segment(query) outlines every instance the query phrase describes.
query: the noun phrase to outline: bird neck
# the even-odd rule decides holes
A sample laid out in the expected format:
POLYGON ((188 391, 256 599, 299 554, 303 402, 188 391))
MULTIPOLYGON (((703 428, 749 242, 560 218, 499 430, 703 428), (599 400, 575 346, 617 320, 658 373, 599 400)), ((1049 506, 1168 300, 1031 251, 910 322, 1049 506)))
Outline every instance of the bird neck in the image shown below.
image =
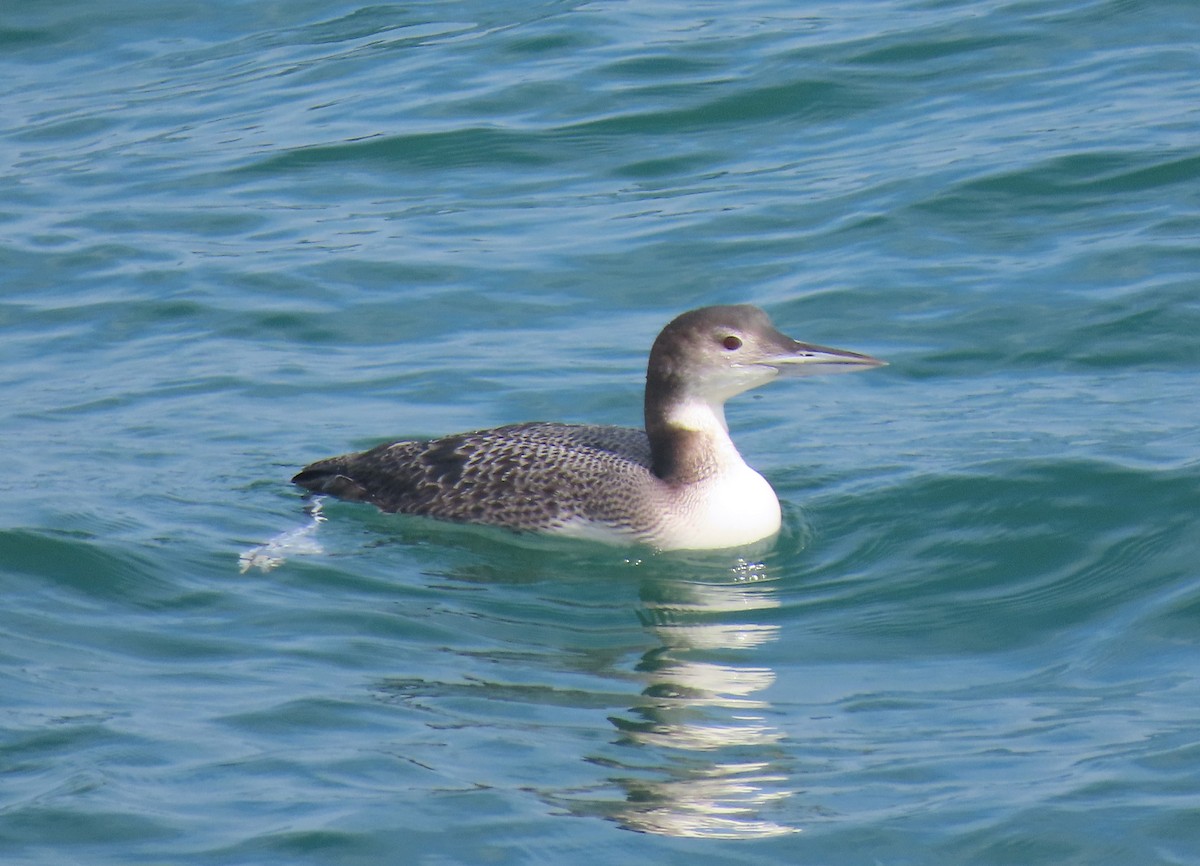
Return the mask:
POLYGON ((654 386, 648 382, 645 407, 645 426, 651 449, 652 467, 655 475, 671 484, 686 484, 699 482, 717 475, 731 465, 744 463, 729 435, 722 402, 715 403, 668 383, 658 383, 654 386))

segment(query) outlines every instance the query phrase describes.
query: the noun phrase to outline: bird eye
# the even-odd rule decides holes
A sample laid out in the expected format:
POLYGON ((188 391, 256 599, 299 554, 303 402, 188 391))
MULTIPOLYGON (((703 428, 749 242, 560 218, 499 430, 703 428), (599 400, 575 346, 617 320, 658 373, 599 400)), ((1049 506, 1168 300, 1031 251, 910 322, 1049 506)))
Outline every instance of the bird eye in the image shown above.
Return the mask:
POLYGON ((731 351, 739 349, 743 344, 742 340, 736 336, 730 335, 723 339, 722 344, 725 349, 731 351))

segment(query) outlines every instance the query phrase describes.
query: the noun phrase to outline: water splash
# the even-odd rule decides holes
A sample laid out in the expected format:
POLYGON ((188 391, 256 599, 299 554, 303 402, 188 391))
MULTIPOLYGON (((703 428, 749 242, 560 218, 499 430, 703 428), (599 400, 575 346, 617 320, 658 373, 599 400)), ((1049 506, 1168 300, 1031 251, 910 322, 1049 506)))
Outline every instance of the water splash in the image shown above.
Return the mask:
POLYGON ((306 524, 283 532, 273 537, 266 542, 242 552, 239 556, 239 572, 245 574, 252 568, 257 568, 266 573, 285 563, 290 556, 320 554, 325 551, 315 536, 320 524, 327 520, 322 511, 322 499, 317 497, 306 510, 310 520, 306 524))

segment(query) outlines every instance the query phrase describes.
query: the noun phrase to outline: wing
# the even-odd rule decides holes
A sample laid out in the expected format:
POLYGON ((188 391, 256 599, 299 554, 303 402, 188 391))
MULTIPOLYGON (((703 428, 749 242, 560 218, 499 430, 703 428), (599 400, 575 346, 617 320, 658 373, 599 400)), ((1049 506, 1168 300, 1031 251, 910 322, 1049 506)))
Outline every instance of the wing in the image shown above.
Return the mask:
POLYGON ((398 441, 368 450, 316 462, 297 475, 292 481, 313 491, 370 503, 386 511, 425 515, 450 520, 498 525, 524 530, 552 530, 579 518, 627 528, 630 523, 630 503, 646 498, 646 491, 661 483, 650 470, 650 451, 645 432, 631 428, 537 423, 516 425, 422 441, 398 441))

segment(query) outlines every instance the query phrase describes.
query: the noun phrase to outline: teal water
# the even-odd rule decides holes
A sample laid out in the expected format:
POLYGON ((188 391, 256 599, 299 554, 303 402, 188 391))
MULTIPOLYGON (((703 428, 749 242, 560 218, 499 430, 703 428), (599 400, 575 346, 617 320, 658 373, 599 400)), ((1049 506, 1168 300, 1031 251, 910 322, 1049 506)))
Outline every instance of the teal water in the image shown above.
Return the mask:
POLYGON ((0 856, 5 864, 775 864, 1200 864, 1200 338, 1200 8, 1192 0, 1063 2, 439 3, 370 6, 309 0, 209 4, 15 1, 0 15, 0 435, 7 468, 0 482, 0 856), (644 353, 662 323, 693 305, 756 302, 793 336, 883 356, 892 366, 858 376, 775 384, 729 405, 735 439, 784 500, 786 531, 769 552, 666 556, 586 545, 550 545, 327 503, 314 551, 240 574, 239 554, 310 523, 288 477, 308 460, 385 440, 536 419, 638 424, 644 353))

